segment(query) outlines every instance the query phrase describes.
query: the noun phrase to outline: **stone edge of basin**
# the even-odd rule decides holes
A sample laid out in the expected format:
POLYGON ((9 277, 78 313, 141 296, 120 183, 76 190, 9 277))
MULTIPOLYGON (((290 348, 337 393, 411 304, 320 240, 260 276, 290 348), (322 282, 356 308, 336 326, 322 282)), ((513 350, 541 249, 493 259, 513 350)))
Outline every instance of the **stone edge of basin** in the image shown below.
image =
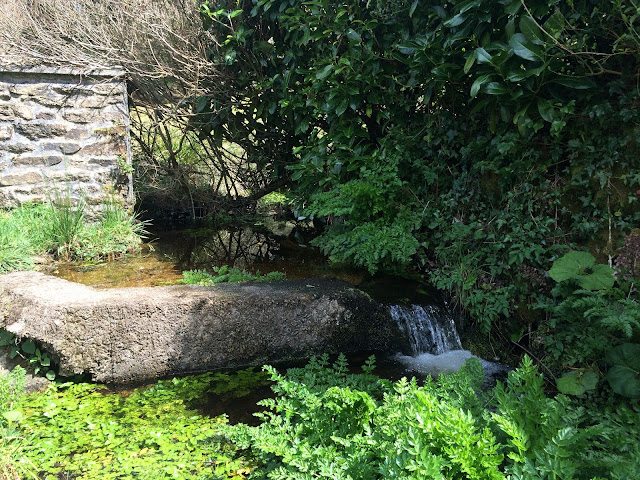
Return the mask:
POLYGON ((314 354, 363 351, 388 351, 401 343, 396 327, 385 307, 351 285, 337 280, 323 279, 286 280, 258 283, 219 284, 213 287, 179 286, 97 289, 36 272, 14 272, 0 276, 0 327, 37 342, 51 355, 63 374, 89 374, 94 381, 118 384, 139 383, 180 374, 304 359, 314 354))

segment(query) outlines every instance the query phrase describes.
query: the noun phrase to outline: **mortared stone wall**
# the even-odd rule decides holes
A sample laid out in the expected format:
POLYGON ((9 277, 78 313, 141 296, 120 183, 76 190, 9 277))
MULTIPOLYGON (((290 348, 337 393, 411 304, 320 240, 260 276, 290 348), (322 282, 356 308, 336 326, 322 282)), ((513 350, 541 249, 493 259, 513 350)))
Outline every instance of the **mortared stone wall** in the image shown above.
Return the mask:
POLYGON ((0 207, 17 206, 29 201, 43 202, 70 195, 75 203, 82 197, 88 207, 90 216, 98 212, 107 197, 132 208, 134 199, 132 188, 128 101, 126 85, 122 72, 116 69, 95 71, 85 71, 69 68, 32 67, 28 68, 0 66, 0 207))

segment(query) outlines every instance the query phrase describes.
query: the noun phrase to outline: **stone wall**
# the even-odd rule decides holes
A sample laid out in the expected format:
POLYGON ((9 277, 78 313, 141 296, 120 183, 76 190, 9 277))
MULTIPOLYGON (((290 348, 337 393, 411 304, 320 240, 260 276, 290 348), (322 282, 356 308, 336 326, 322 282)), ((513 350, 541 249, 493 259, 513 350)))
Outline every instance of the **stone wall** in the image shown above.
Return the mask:
POLYGON ((128 110, 126 84, 120 70, 83 71, 67 68, 14 68, 0 66, 0 206, 16 206, 28 201, 42 202, 70 195, 75 203, 82 197, 89 207, 89 215, 98 211, 106 196, 131 207, 133 203, 132 180, 129 167, 131 163, 128 110))

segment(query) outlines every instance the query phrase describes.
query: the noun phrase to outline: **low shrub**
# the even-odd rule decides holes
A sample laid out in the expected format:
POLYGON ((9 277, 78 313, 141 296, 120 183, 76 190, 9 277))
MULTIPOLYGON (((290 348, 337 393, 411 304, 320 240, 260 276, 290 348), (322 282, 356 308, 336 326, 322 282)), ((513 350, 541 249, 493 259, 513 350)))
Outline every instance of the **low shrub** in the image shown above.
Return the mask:
POLYGON ((567 396, 547 397, 543 390, 543 380, 529 358, 525 357, 520 368, 510 373, 506 384, 482 394, 479 388, 485 376, 478 360, 471 360, 457 373, 441 375, 437 381, 429 379, 423 385, 404 379, 394 384, 373 376, 371 361, 363 374, 350 374, 343 357, 332 367, 325 358, 313 360, 306 368, 289 370, 285 376, 268 366, 278 398, 261 401, 269 410, 259 415, 265 422, 255 428, 243 425, 226 428, 227 434, 243 448, 250 448, 263 465, 251 478, 288 479, 381 479, 392 478, 415 479, 593 479, 598 478, 625 479, 637 472, 640 413, 633 405, 618 405, 615 418, 602 416, 604 409, 593 404, 587 409, 575 406, 567 396))

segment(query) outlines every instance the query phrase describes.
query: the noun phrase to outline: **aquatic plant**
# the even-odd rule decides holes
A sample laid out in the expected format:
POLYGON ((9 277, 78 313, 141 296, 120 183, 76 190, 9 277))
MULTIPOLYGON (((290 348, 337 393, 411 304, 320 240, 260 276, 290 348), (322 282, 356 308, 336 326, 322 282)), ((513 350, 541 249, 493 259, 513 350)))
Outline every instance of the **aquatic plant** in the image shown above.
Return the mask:
POLYGON ((150 388, 139 388, 128 394, 110 394, 104 386, 82 383, 67 383, 52 385, 46 392, 29 396, 24 402, 22 410, 24 418, 19 425, 32 440, 24 448, 24 455, 35 464, 42 478, 63 478, 72 477, 78 479, 113 478, 137 478, 154 479, 179 478, 184 480, 207 478, 243 478, 254 468, 248 459, 221 434, 220 427, 226 423, 226 416, 208 418, 193 408, 191 403, 205 395, 208 390, 216 388, 216 377, 211 373, 158 382, 150 388))
POLYGON ((183 276, 182 283, 209 286, 219 283, 241 282, 252 281, 264 281, 281 280, 286 275, 282 272, 273 271, 262 275, 259 270, 253 273, 225 265, 220 267, 213 267, 214 274, 211 274, 204 270, 195 269, 183 272, 183 276))

